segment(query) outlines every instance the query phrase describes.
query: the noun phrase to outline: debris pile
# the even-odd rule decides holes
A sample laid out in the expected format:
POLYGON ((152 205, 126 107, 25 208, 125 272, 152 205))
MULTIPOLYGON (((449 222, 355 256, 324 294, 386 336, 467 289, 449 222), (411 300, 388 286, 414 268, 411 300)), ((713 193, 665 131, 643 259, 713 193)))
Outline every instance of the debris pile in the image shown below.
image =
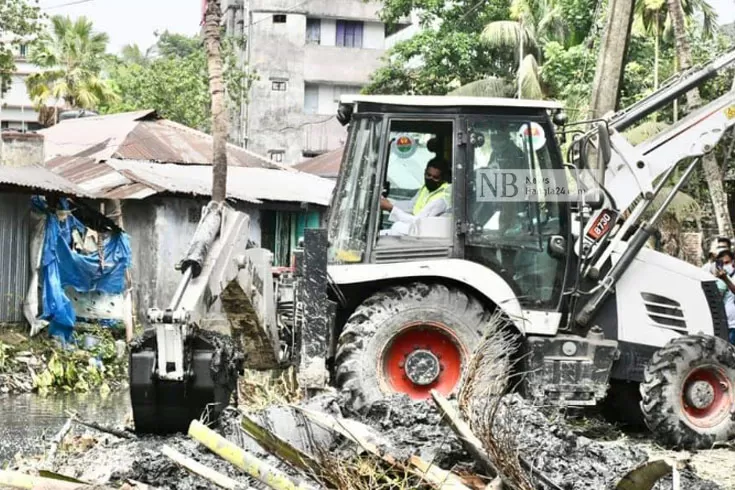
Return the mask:
MULTIPOLYGON (((46 459, 34 469, 47 468, 78 481, 114 488, 138 485, 159 489, 253 488, 434 488, 472 489, 503 488, 519 490, 635 489, 644 487, 618 485, 628 473, 650 461, 644 446, 628 441, 597 442, 574 433, 561 417, 549 416, 517 395, 507 395, 498 401, 494 424, 499 438, 511 433, 531 487, 527 487, 502 473, 508 462, 492 461, 479 440, 487 434, 475 435, 457 413, 456 405, 434 392, 434 402, 415 402, 404 396, 392 397, 372 406, 361 420, 342 416, 340 397, 329 393, 297 404, 272 406, 252 414, 228 408, 216 432, 198 421, 193 421, 188 434, 165 437, 137 437, 123 428, 109 428, 71 418, 74 426, 51 459, 46 459)), ((698 477, 690 468, 657 460, 663 471, 653 489, 669 489, 674 476, 683 490, 715 490, 723 487, 698 477)))

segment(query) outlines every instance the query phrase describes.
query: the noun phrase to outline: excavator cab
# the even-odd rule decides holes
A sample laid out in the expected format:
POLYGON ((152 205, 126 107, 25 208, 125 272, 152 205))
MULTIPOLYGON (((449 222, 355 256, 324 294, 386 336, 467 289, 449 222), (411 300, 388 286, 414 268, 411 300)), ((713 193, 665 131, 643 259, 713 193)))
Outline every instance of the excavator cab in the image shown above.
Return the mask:
POLYGON ((339 179, 333 197, 328 227, 330 265, 380 264, 437 259, 464 259, 485 265, 501 272, 527 304, 557 310, 566 267, 559 257, 567 252, 560 245, 569 240, 569 181, 555 137, 552 115, 562 107, 554 102, 460 97, 409 97, 359 96, 343 98, 342 104, 351 108, 340 112, 350 114, 350 134, 339 179), (441 184, 445 189, 441 197, 447 204, 425 211, 422 201, 430 165, 444 166, 441 184), (389 212, 380 204, 387 199, 395 209, 389 212))

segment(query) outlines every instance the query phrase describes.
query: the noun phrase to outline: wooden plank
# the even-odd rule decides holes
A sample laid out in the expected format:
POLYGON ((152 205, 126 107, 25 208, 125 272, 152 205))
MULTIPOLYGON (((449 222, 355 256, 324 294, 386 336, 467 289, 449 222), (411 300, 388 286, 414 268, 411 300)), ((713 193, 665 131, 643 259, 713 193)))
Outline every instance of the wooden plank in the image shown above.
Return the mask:
POLYGON ((243 484, 196 461, 184 455, 168 445, 164 445, 161 450, 162 454, 168 457, 177 464, 194 474, 199 476, 209 481, 226 490, 247 490, 250 485, 243 484))

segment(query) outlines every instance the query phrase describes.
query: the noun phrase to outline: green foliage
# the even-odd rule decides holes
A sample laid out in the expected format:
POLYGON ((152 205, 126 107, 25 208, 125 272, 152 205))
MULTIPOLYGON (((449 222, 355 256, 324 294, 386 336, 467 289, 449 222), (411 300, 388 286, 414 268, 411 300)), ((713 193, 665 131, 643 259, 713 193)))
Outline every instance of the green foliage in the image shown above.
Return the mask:
MULTIPOLYGON (((206 52, 201 38, 197 36, 190 37, 166 32, 160 35, 156 44, 144 54, 138 46, 127 47, 121 55, 110 62, 108 68, 109 76, 119 100, 102 107, 103 114, 147 109, 154 109, 162 116, 190 127, 209 132, 211 124, 209 83, 206 52)), ((224 80, 229 102, 233 105, 239 105, 246 97, 254 76, 237 66, 237 54, 242 48, 242 41, 231 37, 225 37, 223 41, 224 80)))
POLYGON ((100 339, 99 343, 90 350, 75 349, 71 350, 62 349, 58 345, 48 341, 43 343, 41 349, 46 360, 46 368, 33 376, 33 384, 35 389, 42 393, 54 390, 85 392, 95 389, 110 391, 110 384, 117 383, 126 377, 126 366, 124 360, 118 359, 114 339, 109 330, 100 328, 88 329, 85 333, 75 332, 74 337, 81 344, 85 334, 92 335, 100 339), (97 364, 96 359, 100 362, 101 366, 97 364))
POLYGON ((0 373, 4 373, 9 371, 13 368, 14 364, 13 358, 11 354, 13 350, 11 346, 4 343, 0 340, 0 373))
POLYGON ((102 79, 101 73, 108 41, 108 34, 94 32, 92 22, 82 16, 73 21, 70 17, 54 16, 51 20, 51 31, 43 33, 33 47, 31 61, 44 70, 28 76, 26 83, 30 94, 36 106, 42 106, 51 98, 64 101, 70 108, 96 109, 100 104, 116 100, 116 96, 106 80, 102 79))
POLYGON ((545 84, 549 98, 566 101, 571 117, 575 117, 579 114, 583 115, 588 103, 596 64, 596 53, 585 45, 579 45, 566 49, 558 42, 549 42, 544 47, 544 62, 540 70, 542 79, 545 84))
POLYGON ((420 20, 427 28, 410 39, 400 42, 387 53, 384 65, 373 74, 369 85, 364 89, 364 93, 381 94, 441 95, 458 86, 491 76, 512 77, 515 70, 513 65, 514 53, 503 50, 496 52, 482 48, 481 32, 488 23, 509 18, 510 0, 470 2, 446 2, 438 0, 385 0, 381 16, 384 21, 391 24, 410 14, 412 9, 421 9, 420 20))
POLYGON ((0 97, 10 88, 11 76, 16 71, 15 58, 15 52, 19 42, 24 42, 32 41, 41 31, 41 25, 42 13, 37 5, 37 1, 21 0, 1 0, 0 5, 0 97))

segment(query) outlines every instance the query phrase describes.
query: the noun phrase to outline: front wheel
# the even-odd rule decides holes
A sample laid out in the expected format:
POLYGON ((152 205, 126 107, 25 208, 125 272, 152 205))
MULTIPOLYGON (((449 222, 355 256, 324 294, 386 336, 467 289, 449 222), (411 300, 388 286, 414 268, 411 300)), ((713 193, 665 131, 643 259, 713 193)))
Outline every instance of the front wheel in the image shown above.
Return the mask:
POLYGON ((409 285, 392 287, 373 295, 363 302, 349 318, 339 339, 335 362, 337 386, 348 395, 350 408, 359 411, 376 401, 396 393, 403 393, 415 400, 429 399, 432 388, 446 396, 457 392, 462 383, 469 359, 492 320, 492 312, 476 299, 458 289, 435 284, 414 283, 409 285))
POLYGON ((729 344, 714 336, 694 335, 674 339, 654 354, 644 372, 644 381, 639 385, 642 398, 640 405, 646 424, 661 444, 684 449, 698 449, 709 448, 716 442, 726 441, 735 435, 735 352, 729 344))

